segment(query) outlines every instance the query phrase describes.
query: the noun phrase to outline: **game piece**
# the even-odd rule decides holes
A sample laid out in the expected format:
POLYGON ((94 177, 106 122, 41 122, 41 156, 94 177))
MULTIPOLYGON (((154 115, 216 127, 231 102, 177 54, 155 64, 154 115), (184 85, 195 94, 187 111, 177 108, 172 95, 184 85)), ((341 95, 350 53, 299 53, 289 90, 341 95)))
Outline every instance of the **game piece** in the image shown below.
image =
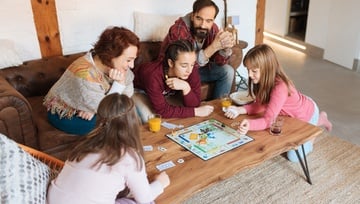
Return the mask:
POLYGON ((196 142, 199 144, 203 144, 201 145, 207 144, 207 142, 206 138, 202 138, 196 142))
POLYGON ((162 146, 158 146, 158 150, 164 152, 167 150, 166 148, 162 146))
POLYGON ((204 160, 208 160, 214 157, 250 142, 254 140, 254 139, 247 135, 241 135, 234 129, 228 126, 221 122, 214 119, 210 119, 194 125, 166 134, 166 136, 199 157, 204 160), (198 139, 194 139, 196 134, 198 139))
MULTIPOLYGON (((197 140, 198 138, 198 134, 196 133, 191 133, 189 137, 190 140, 197 140)), ((173 134, 174 134, 174 133, 173 132, 173 134)))
POLYGON ((146 151, 153 151, 153 146, 149 145, 145 145, 147 146, 143 146, 143 150, 146 151))
POLYGON ((160 171, 162 171, 175 166, 175 165, 172 161, 169 161, 156 165, 156 168, 160 171))

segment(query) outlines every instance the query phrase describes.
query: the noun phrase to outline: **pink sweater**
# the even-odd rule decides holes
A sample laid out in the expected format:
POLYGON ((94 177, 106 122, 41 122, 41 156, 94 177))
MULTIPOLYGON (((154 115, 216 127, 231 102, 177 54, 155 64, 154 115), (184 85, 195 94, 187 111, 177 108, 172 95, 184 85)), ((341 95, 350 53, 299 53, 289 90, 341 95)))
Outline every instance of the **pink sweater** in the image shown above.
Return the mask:
POLYGON ((301 93, 293 87, 291 87, 291 94, 292 95, 288 96, 288 90, 286 84, 281 80, 279 80, 273 89, 271 93, 269 104, 265 105, 262 105, 256 102, 243 106, 247 110, 247 114, 250 115, 259 113, 263 112, 263 115, 261 117, 253 119, 249 119, 250 125, 250 130, 263 130, 269 127, 272 119, 277 115, 283 115, 296 118, 306 122, 310 120, 314 112, 314 102, 306 96, 301 93))
POLYGON ((101 168, 94 170, 89 167, 98 159, 99 155, 97 154, 90 154, 81 161, 79 162, 72 162, 66 161, 64 167, 56 179, 53 180, 50 185, 47 196, 47 200, 49 204, 62 204, 66 203, 89 204, 108 204, 115 203, 115 199, 118 193, 128 186, 136 201, 140 203, 147 203, 152 201, 163 192, 163 188, 160 182, 156 181, 149 184, 145 170, 145 163, 144 168, 140 171, 136 171, 136 163, 134 159, 126 153, 122 160, 113 166, 101 165, 101 168))

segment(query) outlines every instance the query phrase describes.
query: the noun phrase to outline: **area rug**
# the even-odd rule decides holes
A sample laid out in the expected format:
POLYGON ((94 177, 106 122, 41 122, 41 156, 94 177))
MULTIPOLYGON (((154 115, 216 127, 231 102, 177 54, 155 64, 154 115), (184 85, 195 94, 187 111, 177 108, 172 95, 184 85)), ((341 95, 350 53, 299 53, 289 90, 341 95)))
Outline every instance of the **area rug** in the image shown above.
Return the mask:
POLYGON ((291 163, 283 156, 278 156, 259 165, 243 171, 196 194, 182 203, 187 204, 233 204, 249 203, 253 204, 258 203, 327 203, 347 203, 351 204, 360 203, 360 147, 342 140, 334 136, 330 136, 324 133, 316 139, 314 146, 314 151, 308 155, 308 162, 312 184, 307 183, 304 173, 299 163, 291 163))

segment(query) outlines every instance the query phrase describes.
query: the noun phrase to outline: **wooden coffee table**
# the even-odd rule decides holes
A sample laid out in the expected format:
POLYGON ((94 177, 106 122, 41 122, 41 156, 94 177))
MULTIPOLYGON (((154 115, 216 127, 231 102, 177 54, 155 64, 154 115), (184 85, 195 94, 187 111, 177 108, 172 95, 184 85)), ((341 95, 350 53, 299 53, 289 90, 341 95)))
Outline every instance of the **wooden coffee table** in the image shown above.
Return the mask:
MULTIPOLYGON (((164 190, 166 191, 155 200, 158 204, 179 203, 194 194, 219 181, 226 179, 243 170, 252 167, 281 154, 289 150, 293 149, 310 140, 322 133, 322 129, 317 127, 293 118, 285 118, 282 134, 279 136, 271 136, 268 129, 263 131, 249 131, 248 135, 255 139, 253 141, 209 160, 205 161, 196 156, 165 136, 172 130, 162 127, 160 132, 154 133, 150 132, 146 123, 141 128, 141 134, 143 145, 152 145, 154 150, 145 152, 145 158, 148 175, 150 180, 160 171, 156 169, 156 165, 168 161, 172 161, 177 165, 166 170, 170 178, 171 184, 164 190), (167 151, 160 151, 157 147, 164 147, 167 151), (178 159, 183 159, 184 163, 177 163, 178 159)), ((212 118, 218 120, 231 127, 232 123, 250 116, 240 116, 235 120, 231 120, 226 118, 220 108, 220 101, 215 100, 206 103, 214 105, 215 109, 213 113, 208 117, 195 117, 183 119, 163 119, 165 121, 176 124, 181 124, 186 127, 212 118)), ((311 183, 307 166, 307 162, 304 163, 300 162, 306 175, 308 182, 311 183)))

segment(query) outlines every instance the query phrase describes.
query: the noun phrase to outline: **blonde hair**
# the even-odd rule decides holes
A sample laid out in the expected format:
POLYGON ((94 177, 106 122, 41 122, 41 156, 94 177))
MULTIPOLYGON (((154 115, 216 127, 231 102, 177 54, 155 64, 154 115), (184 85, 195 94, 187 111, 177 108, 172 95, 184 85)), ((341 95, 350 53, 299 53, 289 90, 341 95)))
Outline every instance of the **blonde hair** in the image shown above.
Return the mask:
POLYGON ((248 69, 260 68, 260 78, 258 84, 254 84, 249 76, 248 82, 249 86, 249 93, 252 97, 256 97, 256 100, 262 104, 268 104, 270 100, 270 94, 272 90, 275 86, 278 80, 284 81, 287 86, 288 90, 288 95, 291 95, 290 86, 294 86, 293 82, 289 78, 284 71, 280 65, 278 61, 275 53, 269 45, 265 44, 259 44, 250 49, 246 54, 244 58, 243 63, 248 69))
POLYGON ((140 138, 140 129, 139 131, 140 122, 135 111, 133 100, 125 95, 121 95, 117 93, 113 93, 103 98, 98 107, 97 115, 96 128, 88 134, 84 140, 71 151, 68 160, 80 162, 84 157, 90 153, 100 153, 100 158, 91 166, 94 167, 103 164, 111 166, 115 164, 127 153, 136 161, 138 170, 143 169, 143 149, 140 138))

